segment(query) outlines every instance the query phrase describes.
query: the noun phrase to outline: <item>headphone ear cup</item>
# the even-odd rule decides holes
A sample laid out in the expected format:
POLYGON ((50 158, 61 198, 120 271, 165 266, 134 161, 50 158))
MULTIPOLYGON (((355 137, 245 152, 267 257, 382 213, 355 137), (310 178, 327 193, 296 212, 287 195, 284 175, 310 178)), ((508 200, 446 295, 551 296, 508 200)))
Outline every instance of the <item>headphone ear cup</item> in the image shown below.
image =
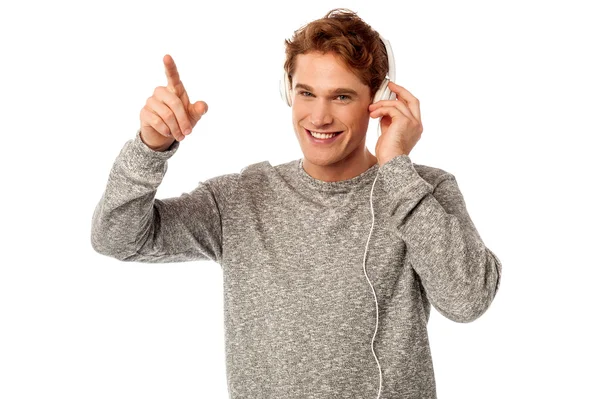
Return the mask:
POLYGON ((285 89, 284 82, 283 78, 279 80, 279 89, 280 95, 282 100, 287 103, 285 89))
POLYGON ((284 71, 282 79, 280 79, 280 94, 282 99, 287 105, 291 107, 292 103, 290 88, 290 84, 288 76, 286 72, 284 71))
POLYGON ((393 92, 388 88, 386 88, 386 93, 384 95, 387 100, 396 100, 396 94, 393 92))
MULTIPOLYGON (((387 78, 385 78, 375 95, 374 94, 373 103, 382 100, 396 100, 396 94, 389 89, 388 84, 391 81, 387 78)), ((381 136, 380 124, 378 122, 378 137, 381 136)))
POLYGON ((380 87, 376 93, 374 97, 373 102, 374 103, 381 100, 394 100, 397 98, 395 93, 388 88, 388 83, 391 81, 387 78, 385 78, 380 87))
POLYGON ((387 85, 388 85, 389 79, 385 78, 379 88, 375 94, 373 99, 373 103, 377 102, 381 100, 388 99, 389 95, 389 89, 387 85))

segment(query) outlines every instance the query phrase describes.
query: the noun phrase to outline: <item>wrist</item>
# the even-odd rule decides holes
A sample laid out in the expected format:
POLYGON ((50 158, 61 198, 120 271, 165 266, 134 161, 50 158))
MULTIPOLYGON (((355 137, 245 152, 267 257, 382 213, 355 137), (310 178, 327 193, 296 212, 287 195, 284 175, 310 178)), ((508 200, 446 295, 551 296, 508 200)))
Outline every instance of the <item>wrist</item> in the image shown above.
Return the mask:
POLYGON ((172 145, 174 141, 169 143, 164 144, 159 146, 154 146, 146 142, 142 134, 140 134, 140 139, 147 147, 156 152, 163 152, 169 149, 172 145))

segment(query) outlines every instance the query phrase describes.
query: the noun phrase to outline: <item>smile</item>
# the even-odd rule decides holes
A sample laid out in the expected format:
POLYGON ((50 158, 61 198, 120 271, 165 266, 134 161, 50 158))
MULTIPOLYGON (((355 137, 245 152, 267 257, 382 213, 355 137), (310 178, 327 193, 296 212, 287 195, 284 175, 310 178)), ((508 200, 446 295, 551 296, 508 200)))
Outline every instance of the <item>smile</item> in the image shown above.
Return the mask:
POLYGON ((343 133, 343 131, 339 132, 324 132, 310 131, 306 129, 304 129, 307 134, 311 140, 317 143, 328 143, 334 141, 339 135, 343 133))

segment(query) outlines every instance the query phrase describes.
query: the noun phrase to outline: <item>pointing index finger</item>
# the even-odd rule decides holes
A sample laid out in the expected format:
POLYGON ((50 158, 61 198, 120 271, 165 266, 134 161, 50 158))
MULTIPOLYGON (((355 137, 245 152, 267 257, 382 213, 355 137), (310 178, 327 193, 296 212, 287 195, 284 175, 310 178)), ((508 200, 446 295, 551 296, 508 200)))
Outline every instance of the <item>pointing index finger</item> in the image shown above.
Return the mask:
POLYGON ((175 89, 181 82, 179 74, 173 58, 168 54, 163 57, 163 62, 165 66, 165 71, 167 78, 169 88, 175 89))

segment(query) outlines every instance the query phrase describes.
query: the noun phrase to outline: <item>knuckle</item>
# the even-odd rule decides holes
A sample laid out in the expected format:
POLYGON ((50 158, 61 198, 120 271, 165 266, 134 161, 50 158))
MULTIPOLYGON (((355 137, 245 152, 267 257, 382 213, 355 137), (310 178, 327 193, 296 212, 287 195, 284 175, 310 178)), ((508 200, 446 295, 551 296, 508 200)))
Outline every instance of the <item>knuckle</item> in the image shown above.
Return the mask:
POLYGON ((150 121, 153 126, 160 126, 162 123, 162 121, 160 117, 155 114, 153 114, 150 121))
POLYGON ((173 113, 169 111, 163 111, 165 112, 161 113, 161 116, 165 122, 169 123, 174 121, 175 118, 174 117, 173 113))
POLYGON ((155 97, 160 101, 164 101, 169 98, 172 94, 165 86, 160 86, 156 88, 155 97))
POLYGON ((143 120, 148 122, 149 123, 153 123, 155 115, 149 108, 145 107, 140 111, 140 118, 143 120))
POLYGON ((174 87, 170 85, 169 84, 166 88, 167 91, 173 94, 177 95, 177 89, 174 87))
POLYGON ((167 95, 163 100, 164 103, 171 108, 173 107, 174 100, 171 95, 167 95))
POLYGON ((181 101, 177 96, 170 92, 167 98, 166 97, 164 102, 172 108, 170 109, 175 109, 181 102, 181 101))

